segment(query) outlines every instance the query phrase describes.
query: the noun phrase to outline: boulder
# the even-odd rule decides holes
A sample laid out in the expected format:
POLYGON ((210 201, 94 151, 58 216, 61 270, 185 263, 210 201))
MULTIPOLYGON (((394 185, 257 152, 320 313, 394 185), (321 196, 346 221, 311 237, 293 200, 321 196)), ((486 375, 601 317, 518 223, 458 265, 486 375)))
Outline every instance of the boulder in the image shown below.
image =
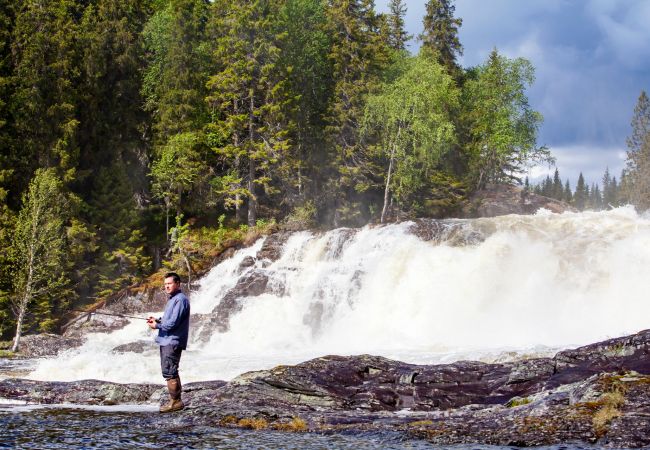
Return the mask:
POLYGON ((510 214, 533 214, 542 207, 555 213, 561 213, 567 211, 577 211, 572 207, 564 202, 529 192, 527 192, 522 188, 510 185, 489 185, 484 190, 473 193, 466 205, 461 209, 459 217, 466 218, 493 217, 510 214))

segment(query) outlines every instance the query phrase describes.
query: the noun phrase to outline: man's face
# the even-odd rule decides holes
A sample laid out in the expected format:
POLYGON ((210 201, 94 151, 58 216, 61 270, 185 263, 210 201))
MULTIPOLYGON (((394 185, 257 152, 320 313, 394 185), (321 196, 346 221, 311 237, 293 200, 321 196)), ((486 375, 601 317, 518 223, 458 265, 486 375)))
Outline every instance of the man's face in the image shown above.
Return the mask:
POLYGON ((164 279, 164 287, 166 294, 170 294, 176 291, 180 288, 180 283, 175 282, 173 277, 169 277, 164 279))

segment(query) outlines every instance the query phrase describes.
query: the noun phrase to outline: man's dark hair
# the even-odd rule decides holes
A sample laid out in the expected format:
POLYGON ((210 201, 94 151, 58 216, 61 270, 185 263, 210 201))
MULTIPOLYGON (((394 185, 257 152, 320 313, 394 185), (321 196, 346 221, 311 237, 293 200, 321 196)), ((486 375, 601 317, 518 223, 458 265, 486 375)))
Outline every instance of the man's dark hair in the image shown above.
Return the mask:
POLYGON ((177 273, 173 272, 168 272, 170 273, 166 273, 164 277, 165 279, 170 277, 174 279, 173 280, 174 282, 179 284, 181 283, 181 279, 179 275, 177 273))

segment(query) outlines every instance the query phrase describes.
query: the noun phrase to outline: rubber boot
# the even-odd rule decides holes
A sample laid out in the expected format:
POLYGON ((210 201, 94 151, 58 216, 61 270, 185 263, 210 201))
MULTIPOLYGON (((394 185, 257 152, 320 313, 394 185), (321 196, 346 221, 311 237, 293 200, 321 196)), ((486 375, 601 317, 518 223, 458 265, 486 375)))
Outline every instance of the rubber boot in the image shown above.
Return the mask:
POLYGON ((181 399, 181 393, 182 389, 181 382, 179 377, 167 380, 167 386, 169 393, 170 398, 168 403, 160 407, 159 411, 162 413, 178 411, 183 409, 184 405, 181 399))

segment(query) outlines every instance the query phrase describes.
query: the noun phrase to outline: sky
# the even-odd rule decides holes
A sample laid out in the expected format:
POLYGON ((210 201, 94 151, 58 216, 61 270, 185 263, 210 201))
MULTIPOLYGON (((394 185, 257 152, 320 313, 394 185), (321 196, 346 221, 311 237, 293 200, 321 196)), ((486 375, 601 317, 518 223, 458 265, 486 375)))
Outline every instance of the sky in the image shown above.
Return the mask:
MULTIPOLYGON (((463 20, 459 35, 464 50, 459 62, 464 68, 484 63, 490 51, 496 47, 500 53, 510 58, 525 57, 535 66, 536 81, 528 90, 529 105, 545 117, 539 131, 538 144, 548 146, 556 160, 556 165, 563 180, 569 179, 573 189, 581 171, 589 184, 600 181, 606 167, 618 179, 625 164, 626 141, 635 104, 642 90, 650 89, 650 0, 456 0, 455 16, 463 20)), ((422 30, 422 21, 425 11, 426 0, 407 0, 406 29, 416 37, 422 30)), ((531 169, 529 173, 531 181, 540 181, 548 172, 551 176, 556 168, 544 166, 531 169)), ((386 12, 388 0, 376 0, 377 11, 386 12)), ((411 42, 410 49, 417 52, 418 42, 411 42)))

